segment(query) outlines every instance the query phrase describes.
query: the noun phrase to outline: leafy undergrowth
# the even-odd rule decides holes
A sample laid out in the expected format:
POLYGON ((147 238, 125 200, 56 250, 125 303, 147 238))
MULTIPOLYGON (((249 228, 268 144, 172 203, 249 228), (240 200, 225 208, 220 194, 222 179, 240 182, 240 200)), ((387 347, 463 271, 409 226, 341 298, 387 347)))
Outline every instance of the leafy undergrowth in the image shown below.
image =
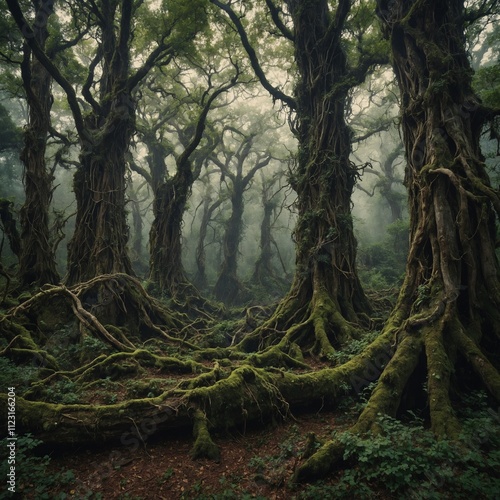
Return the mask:
POLYGON ((60 450, 50 452, 43 448, 38 452, 40 442, 27 435, 18 439, 18 489, 27 499, 195 499, 208 500, 251 499, 348 499, 395 498, 422 499, 499 498, 500 488, 500 446, 499 415, 487 407, 485 395, 475 395, 469 409, 461 415, 464 431, 460 442, 436 441, 418 417, 408 413, 405 423, 386 417, 380 417, 380 434, 361 437, 346 432, 356 417, 356 411, 321 412, 297 415, 285 424, 278 426, 266 425, 263 430, 248 429, 214 437, 221 450, 220 462, 190 459, 191 440, 188 435, 150 436, 146 442, 131 441, 126 444, 99 449, 60 450), (349 467, 332 474, 327 480, 305 485, 292 485, 291 478, 304 453, 333 435, 346 444, 345 458, 349 467))
MULTIPOLYGON (((255 428, 230 429, 226 434, 213 433, 212 437, 220 451, 220 461, 193 460, 193 439, 189 432, 171 427, 161 434, 141 420, 122 415, 131 431, 117 436, 117 444, 108 443, 101 448, 51 449, 29 434, 18 436, 16 462, 17 488, 23 499, 234 499, 257 498, 294 499, 351 498, 500 498, 500 453, 499 416, 489 409, 485 395, 457 402, 456 408, 471 408, 459 416, 465 425, 461 442, 437 442, 416 415, 403 415, 404 423, 384 417, 379 420, 380 434, 359 437, 348 432, 365 404, 374 384, 370 384, 355 397, 356 390, 344 381, 338 388, 341 395, 336 409, 332 412, 333 401, 317 401, 302 414, 288 413, 288 404, 276 397, 276 387, 258 376, 253 369, 241 370, 242 365, 251 366, 259 354, 246 354, 228 345, 234 336, 245 331, 253 316, 247 312, 244 319, 219 320, 214 327, 199 330, 196 339, 189 338, 183 327, 174 338, 175 328, 145 326, 142 332, 123 325, 119 328, 108 325, 104 337, 96 330, 66 314, 52 317, 43 306, 37 314, 33 304, 30 313, 11 323, 4 322, 10 329, 10 337, 0 338, 0 387, 16 387, 16 395, 27 400, 70 405, 111 406, 121 402, 145 398, 144 408, 154 404, 150 399, 162 395, 181 396, 192 389, 206 395, 208 404, 215 403, 213 393, 203 390, 223 381, 226 388, 236 381, 257 409, 252 421, 255 428), (293 475, 304 459, 333 437, 345 444, 345 467, 330 475, 325 481, 302 485, 292 485, 293 475), (282 403, 286 411, 264 412, 262 394, 282 403), (266 420, 270 414, 287 420, 279 425, 266 420), (135 341, 133 347, 123 344, 129 336, 135 341)), ((286 357, 267 351, 267 370, 279 380, 289 371, 302 374, 345 363, 363 351, 381 335, 374 330, 325 359, 293 354, 298 348, 288 344, 286 357)), ((89 419, 84 425, 78 417, 64 414, 66 429, 76 428, 91 435, 100 431, 100 420, 89 419)), ((206 429, 231 427, 223 415, 217 426, 208 421, 217 415, 206 413, 206 429)), ((371 364, 363 365, 363 383, 374 380, 371 364)), ((186 403, 186 421, 191 419, 194 399, 186 403)), ((50 421, 47 433, 57 432, 57 423, 50 421)), ((5 478, 7 461, 0 463, 0 475, 5 478)), ((218 413, 235 401, 225 401, 218 413)), ((176 415, 181 405, 169 409, 176 415)), ((241 415, 248 411, 242 403, 241 415)), ((233 414, 241 409, 233 404, 233 414)), ((245 417, 234 422, 248 422, 245 417)))

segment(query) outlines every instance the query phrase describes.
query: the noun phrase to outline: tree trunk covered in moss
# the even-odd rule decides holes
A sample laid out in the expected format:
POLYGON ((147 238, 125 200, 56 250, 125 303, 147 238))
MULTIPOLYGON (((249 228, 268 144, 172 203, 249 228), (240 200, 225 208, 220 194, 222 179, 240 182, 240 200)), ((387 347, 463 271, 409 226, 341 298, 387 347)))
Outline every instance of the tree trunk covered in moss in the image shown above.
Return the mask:
MULTIPOLYGON (((296 133, 299 143, 299 149, 295 167, 291 175, 291 184, 297 194, 298 221, 294 233, 296 245, 296 270, 292 287, 264 329, 287 332, 287 337, 309 348, 316 354, 327 356, 334 352, 334 348, 351 336, 356 336, 359 325, 365 321, 371 308, 360 283, 356 268, 356 247, 351 210, 351 197, 357 174, 356 168, 350 160, 351 146, 351 132, 346 123, 345 113, 349 91, 364 80, 366 74, 375 60, 365 61, 356 68, 349 68, 342 38, 351 8, 351 1, 341 0, 333 11, 326 0, 303 1, 287 0, 286 4, 293 20, 293 39, 298 75, 295 89, 296 133)), ((245 340, 245 348, 255 348, 258 337, 250 334, 245 340)))
MULTIPOLYGON (((127 151, 131 134, 131 119, 127 110, 124 115, 118 113, 114 116, 107 116, 104 129, 97 128, 91 132, 101 135, 92 143, 83 145, 79 168, 74 177, 74 190, 77 202, 77 214, 74 234, 68 246, 68 268, 67 283, 72 284, 87 280, 102 274, 124 273, 133 274, 131 263, 127 251, 127 245, 129 230, 126 220, 125 203, 125 174, 126 170, 125 155, 127 151)), ((114 105, 120 105, 115 101, 114 105)))
POLYGON ((295 233, 296 247, 296 270, 294 283, 269 322, 245 338, 242 347, 252 349, 275 340, 277 332, 287 332, 280 342, 297 339, 303 346, 309 344, 316 353, 327 355, 334 353, 332 344, 337 344, 351 335, 357 335, 360 323, 366 322, 371 308, 362 288, 356 270, 356 250, 350 202, 357 175, 357 169, 350 161, 351 133, 346 124, 345 115, 350 90, 363 82, 373 65, 388 63, 388 58, 380 44, 375 43, 374 32, 356 24, 347 26, 351 8, 359 9, 358 13, 368 19, 367 4, 340 0, 334 9, 327 0, 284 0, 283 9, 271 0, 265 2, 274 25, 272 29, 293 44, 298 73, 294 98, 271 84, 259 62, 259 58, 241 20, 245 15, 219 0, 209 0, 226 13, 239 35, 255 73, 264 88, 276 99, 287 105, 295 115, 290 123, 299 141, 297 164, 290 182, 297 193, 298 221, 295 233), (345 36, 353 37, 353 31, 357 42, 352 64, 347 63, 345 36), (293 25, 292 30, 287 26, 291 18, 293 25))
MULTIPOLYGON (((24 166, 23 180, 25 193, 25 201, 21 209, 21 251, 19 257, 19 269, 18 273, 21 285, 57 283, 60 279, 56 269, 55 256, 50 245, 49 228, 49 210, 53 188, 53 174, 47 170, 45 156, 50 124, 50 115, 53 99, 51 91, 52 79, 49 73, 33 55, 29 46, 25 43, 21 72, 28 110, 28 123, 24 131, 24 147, 20 156, 24 166)), ((36 10, 35 18, 42 20, 34 25, 34 35, 39 45, 43 48, 48 37, 47 24, 49 17, 53 13, 51 1, 33 1, 36 10)))
POLYGON ((297 193, 299 218, 295 232, 297 247, 296 263, 297 267, 293 294, 300 296, 303 304, 323 295, 347 321, 358 322, 358 313, 370 312, 369 306, 360 284, 356 270, 356 242, 354 237, 351 210, 351 196, 358 173, 349 158, 351 151, 351 133, 346 123, 345 112, 348 93, 351 87, 346 80, 347 72, 346 55, 340 38, 352 2, 340 1, 336 12, 330 12, 326 1, 301 2, 290 0, 288 4, 294 23, 295 57, 299 73, 299 81, 297 85, 297 108, 299 149, 296 168, 293 178, 293 186, 297 193))
POLYGON ((74 189, 77 202, 77 215, 74 234, 68 246, 68 266, 67 283, 72 284, 100 275, 120 272, 132 274, 132 269, 126 246, 128 237, 125 208, 125 184, 126 156, 135 127, 136 104, 133 97, 133 92, 154 66, 160 62, 167 64, 173 55, 189 44, 205 22, 205 13, 201 3, 194 3, 188 16, 181 3, 174 5, 162 25, 163 32, 154 34, 158 41, 151 40, 152 48, 144 58, 141 66, 131 68, 130 61, 137 11, 144 3, 127 0, 108 2, 84 2, 78 5, 83 9, 81 22, 89 22, 88 28, 97 38, 86 78, 81 88, 81 93, 91 111, 84 115, 74 87, 34 40, 32 28, 22 13, 18 0, 6 0, 10 11, 13 16, 27 43, 40 61, 65 92, 75 123, 81 145, 80 166, 74 178, 74 189), (172 27, 184 24, 183 28, 176 31, 172 27))
MULTIPOLYGON (((408 409, 418 409, 418 394, 422 395, 429 412, 431 428, 438 438, 457 438, 460 432, 460 424, 453 409, 452 396, 461 390, 463 377, 472 373, 496 401, 500 402, 499 346, 500 330, 500 294, 499 267, 495 252, 495 218, 500 214, 500 199, 489 183, 479 145, 481 129, 488 112, 479 103, 471 87, 472 74, 465 47, 463 0, 451 0, 439 3, 428 0, 412 1, 379 1, 378 11, 391 42, 394 66, 401 94, 401 123, 408 164, 406 178, 409 195, 410 227, 410 247, 405 280, 397 302, 383 333, 393 335, 394 354, 380 374, 376 387, 352 431, 362 433, 376 427, 379 414, 396 417, 408 409)), ((331 441, 302 465, 297 474, 299 480, 326 474, 343 455, 338 442, 331 441)))

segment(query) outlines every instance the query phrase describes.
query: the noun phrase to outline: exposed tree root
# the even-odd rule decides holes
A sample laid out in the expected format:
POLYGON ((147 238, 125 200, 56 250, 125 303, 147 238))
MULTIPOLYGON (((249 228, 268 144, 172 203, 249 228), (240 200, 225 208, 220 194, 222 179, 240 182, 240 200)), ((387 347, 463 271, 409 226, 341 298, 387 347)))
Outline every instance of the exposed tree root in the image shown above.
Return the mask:
POLYGON ((195 440, 191 453, 193 458, 206 458, 217 461, 220 459, 220 451, 216 444, 213 442, 208 429, 208 423, 206 415, 199 409, 194 410, 194 426, 193 433, 195 440))
MULTIPOLYGON (((120 351, 133 351, 136 347, 125 332, 134 331, 133 338, 139 340, 155 335, 170 343, 193 350, 198 350, 196 346, 184 338, 197 334, 193 322, 188 321, 187 316, 167 309, 162 303, 147 294, 141 284, 136 278, 124 274, 102 275, 89 281, 69 288, 63 285, 45 287, 26 301, 9 311, 0 321, 5 322, 23 316, 36 318, 40 310, 57 297, 61 297, 67 300, 80 326, 80 334, 91 333, 120 351)), ((54 315, 61 314, 65 311, 54 311, 54 315)), ((63 317, 60 321, 69 321, 63 317)))
MULTIPOLYGON (((210 429, 221 430, 244 426, 251 422, 265 422, 284 419, 292 408, 316 404, 320 406, 334 406, 347 392, 355 392, 357 381, 366 377, 370 359, 387 359, 387 352, 390 347, 390 338, 387 334, 384 338, 379 338, 362 354, 340 367, 301 374, 278 370, 264 370, 247 365, 222 371, 217 364, 210 372, 199 375, 186 384, 182 383, 159 396, 125 401, 121 403, 108 405, 82 404, 63 405, 25 399, 19 395, 16 399, 16 407, 19 432, 32 432, 48 444, 85 443, 121 439, 124 446, 133 440, 144 440, 153 432, 194 425, 195 439, 200 442, 195 447, 194 454, 203 453, 210 429)), ((135 355, 131 353, 120 353, 126 357, 145 358, 153 363, 159 360, 139 350, 135 355)), ((88 369, 78 371, 76 375, 85 379, 88 369)), ((2 407, 6 408, 5 395, 1 395, 2 407)), ((98 366, 103 360, 91 366, 98 366)), ((210 444, 211 454, 214 450, 210 444)))
POLYGON ((251 333, 246 335, 238 345, 239 349, 248 352, 264 349, 275 344, 281 346, 293 343, 301 347, 305 353, 327 359, 331 357, 341 345, 352 338, 360 338, 362 327, 345 319, 341 312, 341 308, 319 284, 314 289, 312 298, 309 302, 304 300, 298 293, 298 289, 293 288, 286 298, 280 303, 272 316, 260 326, 251 333))
MULTIPOLYGON (((380 415, 396 417, 401 408, 405 392, 422 390, 411 384, 410 377, 420 368, 425 375, 423 382, 427 383, 428 405, 431 428, 437 438, 457 439, 461 429, 450 398, 451 373, 462 371, 457 364, 456 349, 461 352, 492 397, 500 404, 500 374, 461 324, 455 311, 454 304, 448 303, 439 318, 434 314, 435 308, 429 307, 427 314, 421 314, 406 321, 398 328, 390 320, 382 336, 396 332, 396 350, 385 368, 377 376, 377 383, 364 409, 355 424, 348 432, 364 434, 370 431, 379 432, 377 420, 380 415), (422 323, 423 316, 429 320, 422 323)), ((298 481, 308 481, 322 477, 342 464, 344 447, 342 443, 333 440, 326 443, 314 454, 299 466, 294 477, 298 481)), ((397 314, 393 313, 392 320, 397 322, 397 314)))

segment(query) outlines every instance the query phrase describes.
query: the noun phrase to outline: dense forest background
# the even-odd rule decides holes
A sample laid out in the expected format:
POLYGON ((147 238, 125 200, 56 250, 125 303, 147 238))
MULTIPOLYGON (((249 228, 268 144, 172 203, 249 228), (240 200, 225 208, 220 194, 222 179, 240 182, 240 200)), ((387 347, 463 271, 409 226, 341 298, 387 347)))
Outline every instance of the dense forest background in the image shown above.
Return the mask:
POLYGON ((191 498, 242 498, 246 495, 286 498, 398 498, 412 494, 414 498, 497 498, 500 491, 499 419, 500 385, 500 270, 498 265, 500 60, 499 4, 496 0, 447 1, 284 0, 32 1, 4 0, 0 22, 0 353, 2 412, 7 412, 8 392, 15 388, 15 430, 17 437, 17 491, 30 498, 97 498, 159 498, 159 494, 191 498), (190 475, 187 489, 180 491, 181 473, 156 462, 154 495, 142 486, 90 488, 83 470, 55 471, 63 447, 80 446, 77 458, 103 444, 128 455, 188 428, 195 434, 190 456, 209 470, 208 460, 225 463, 221 440, 250 428, 298 422, 282 441, 279 453, 265 459, 260 450, 245 466, 253 481, 204 489, 190 475))

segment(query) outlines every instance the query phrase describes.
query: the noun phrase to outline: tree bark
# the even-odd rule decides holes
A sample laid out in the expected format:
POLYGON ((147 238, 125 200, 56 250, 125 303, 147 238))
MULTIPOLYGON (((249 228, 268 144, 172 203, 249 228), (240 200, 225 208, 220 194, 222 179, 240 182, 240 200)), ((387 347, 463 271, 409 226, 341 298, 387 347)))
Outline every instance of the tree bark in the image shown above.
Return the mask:
MULTIPOLYGON (((361 65, 354 71, 348 68, 346 55, 341 38, 352 2, 341 0, 332 12, 326 0, 306 2, 288 0, 287 5, 293 21, 293 36, 298 76, 296 87, 296 134, 300 145, 295 167, 291 175, 291 184, 297 194, 298 221, 294 233, 296 245, 296 270, 292 287, 277 309, 273 317, 263 328, 287 332, 285 338, 292 339, 322 356, 331 355, 337 346, 351 336, 358 336, 358 331, 372 309, 362 288, 356 269, 356 248, 351 211, 351 196, 358 172, 350 160, 351 146, 351 132, 346 123, 345 112, 349 90, 355 85, 362 82, 372 62, 361 65)), ((252 349, 259 345, 262 329, 244 339, 245 348, 252 349)))
POLYGON ((179 169, 175 175, 164 182, 156 191, 154 205, 154 213, 155 217, 150 232, 150 278, 163 290, 167 291, 172 295, 177 295, 185 286, 189 286, 185 273, 182 261, 182 223, 187 201, 194 179, 190 164, 185 168, 179 169))
POLYGON ((237 275, 239 249, 243 228, 244 194, 257 172, 269 164, 272 156, 268 153, 253 153, 254 134, 245 136, 239 132, 237 132, 244 136, 235 153, 225 151, 226 159, 222 163, 216 156, 212 157, 212 161, 220 168, 223 176, 229 178, 231 182, 230 194, 231 208, 231 214, 227 222, 224 235, 222 248, 223 252, 223 259, 220 272, 214 290, 215 298, 227 304, 234 304, 237 300, 242 287, 237 275), (244 167, 250 161, 254 161, 253 167, 244 174, 244 167))
POLYGON ((200 223, 198 241, 195 254, 196 269, 197 269, 194 280, 193 279, 195 285, 199 290, 203 290, 207 288, 208 284, 206 269, 206 254, 205 250, 206 246, 206 239, 209 225, 212 219, 213 213, 221 206, 225 199, 219 196, 214 202, 211 197, 211 185, 209 179, 206 186, 204 198, 202 219, 200 223))
MULTIPOLYGON (((56 267, 56 260, 50 244, 49 225, 49 209, 52 197, 53 185, 53 174, 47 170, 45 155, 50 125, 50 115, 53 99, 51 91, 52 78, 42 64, 34 57, 30 48, 25 44, 21 71, 28 109, 28 123, 24 132, 24 147, 20 155, 24 166, 23 180, 25 192, 25 201, 20 211, 21 233, 21 247, 18 276, 22 286, 34 284, 42 285, 47 283, 54 284, 60 280, 56 267)), ((35 23, 34 35, 39 45, 43 48, 48 37, 47 24, 49 17, 53 13, 51 1, 35 1, 34 5, 36 10, 35 17, 43 21, 35 23)))
POLYGON ((327 295, 338 312, 348 321, 359 322, 358 313, 365 313, 371 310, 361 287, 356 270, 356 242, 354 237, 351 210, 351 197, 357 174, 355 167, 350 161, 351 143, 351 133, 346 123, 345 108, 350 87, 345 80, 347 73, 346 55, 341 42, 341 32, 350 8, 350 2, 341 1, 333 15, 328 9, 327 2, 319 1, 304 3, 290 0, 288 4, 294 21, 295 55, 300 77, 297 88, 297 103, 299 150, 293 185, 297 193, 299 217, 295 233, 297 245, 295 288, 294 292, 313 300, 315 295, 327 295))
POLYGON ((102 274, 124 273, 133 275, 132 266, 127 251, 128 231, 125 208, 125 190, 126 156, 134 129, 136 105, 131 95, 133 87, 130 80, 129 69, 132 5, 130 1, 124 0, 118 9, 118 3, 103 3, 100 10, 99 23, 102 41, 102 72, 99 91, 99 104, 88 95, 93 105, 93 111, 84 122, 86 130, 84 136, 89 139, 82 142, 80 160, 81 165, 74 177, 74 190, 77 202, 77 214, 74 234, 68 246, 68 266, 67 283, 72 284, 87 280, 102 274), (120 21, 119 34, 114 23, 118 14, 120 21))
MULTIPOLYGON (((480 104, 471 87, 471 70, 465 47, 463 0, 451 0, 438 3, 426 0, 409 3, 403 0, 389 1, 378 2, 378 13, 384 24, 391 42, 394 67, 401 94, 401 123, 407 158, 406 181, 409 193, 410 227, 410 247, 405 280, 396 305, 382 335, 392 334, 395 353, 380 373, 376 387, 352 431, 362 433, 376 428, 378 415, 397 416, 408 409, 416 409, 415 394, 426 394, 431 428, 438 438, 457 438, 460 432, 460 425, 453 408, 451 394, 461 391, 463 378, 471 376, 465 371, 470 367, 478 380, 496 401, 500 403, 500 383, 498 345, 500 334, 500 296, 499 267, 495 252, 495 220, 500 212, 500 201, 497 192, 491 188, 479 146, 479 137, 488 113, 480 104)), ((297 478, 306 479, 325 474, 342 458, 339 442, 331 441, 299 468, 297 478)))
MULTIPOLYGON (((208 114, 215 100, 237 84, 239 76, 239 70, 235 67, 235 74, 230 81, 218 87, 209 94, 210 86, 206 93, 207 98, 203 105, 192 134, 180 134, 184 149, 176 160, 177 173, 159 185, 155 192, 154 211, 155 216, 150 233, 150 277, 161 289, 169 292, 171 296, 189 297, 197 300, 201 298, 196 290, 186 277, 182 261, 182 224, 187 201, 191 193, 193 183, 199 177, 204 160, 212 152, 216 142, 209 140, 202 152, 195 153, 202 140, 207 123, 208 114)), ((157 173, 156 178, 161 179, 157 173)))
POLYGON ((241 179, 234 179, 241 182, 233 183, 231 195, 231 214, 226 226, 223 241, 223 260, 217 281, 214 290, 215 298, 227 304, 233 304, 236 300, 241 288, 241 285, 237 275, 237 270, 239 250, 243 227, 243 214, 244 210, 243 195, 246 188, 241 179))

